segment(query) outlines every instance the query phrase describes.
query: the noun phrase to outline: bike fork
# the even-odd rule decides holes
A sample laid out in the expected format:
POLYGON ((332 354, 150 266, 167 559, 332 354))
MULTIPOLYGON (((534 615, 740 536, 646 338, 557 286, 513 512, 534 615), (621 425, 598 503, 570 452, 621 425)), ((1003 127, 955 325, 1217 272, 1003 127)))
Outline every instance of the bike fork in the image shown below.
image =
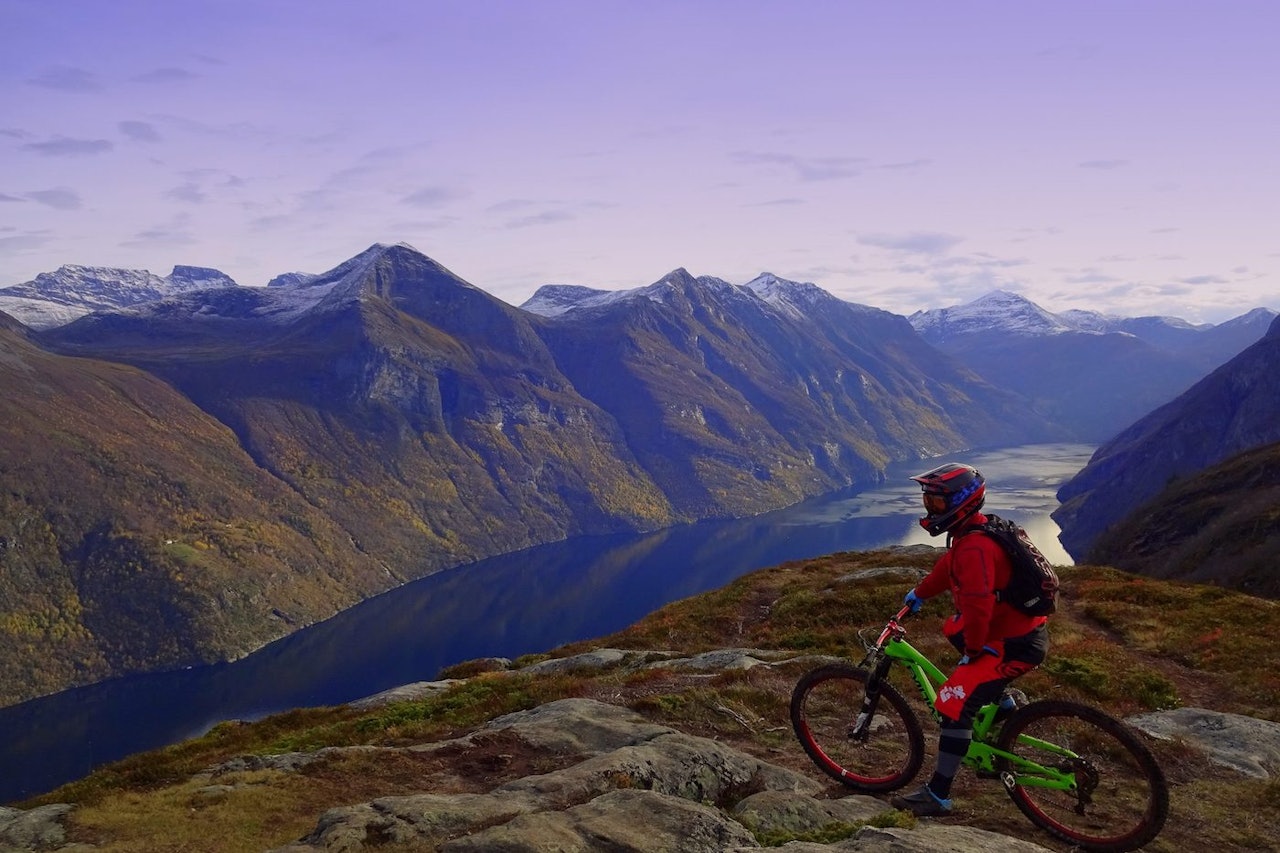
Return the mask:
POLYGON ((876 667, 869 676, 867 681, 862 704, 857 717, 848 729, 848 739, 866 742, 870 733, 870 722, 873 717, 879 701, 881 692, 880 687, 891 665, 891 661, 883 660, 876 667))

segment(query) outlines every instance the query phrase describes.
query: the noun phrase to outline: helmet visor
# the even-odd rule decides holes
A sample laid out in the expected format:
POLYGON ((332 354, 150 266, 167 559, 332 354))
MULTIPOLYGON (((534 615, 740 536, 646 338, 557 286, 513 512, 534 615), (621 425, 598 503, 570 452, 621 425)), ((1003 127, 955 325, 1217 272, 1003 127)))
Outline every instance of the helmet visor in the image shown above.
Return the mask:
POLYGON ((945 514, 948 510, 948 500, 946 495, 927 492, 923 494, 923 505, 928 514, 933 515, 940 515, 945 514))

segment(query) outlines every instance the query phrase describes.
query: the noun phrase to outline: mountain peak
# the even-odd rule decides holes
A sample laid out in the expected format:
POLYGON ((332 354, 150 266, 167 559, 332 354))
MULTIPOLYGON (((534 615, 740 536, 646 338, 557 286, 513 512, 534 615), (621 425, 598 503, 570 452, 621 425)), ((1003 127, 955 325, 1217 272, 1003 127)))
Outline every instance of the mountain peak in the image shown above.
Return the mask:
POLYGON ((196 266, 175 265, 167 280, 170 292, 179 292, 218 287, 237 287, 237 283, 229 276, 216 269, 196 266))
POLYGON ((1021 295, 1010 291, 997 289, 989 292, 971 302, 947 308, 916 312, 908 318, 912 326, 928 339, 937 340, 975 334, 995 332, 1023 336, 1047 335, 1073 331, 1073 327, 1021 295))
POLYGON ((743 286, 781 311, 793 317, 802 317, 811 316, 816 308, 837 298, 815 284, 807 282, 803 283, 785 279, 765 271, 743 286))
POLYGON ((519 306, 524 311, 548 317, 555 317, 577 308, 600 304, 618 297, 616 292, 578 285, 560 284, 541 285, 528 300, 519 306))
POLYGON ((40 329, 63 325, 93 311, 118 309, 155 301, 174 295, 212 288, 237 287, 236 282, 224 273, 212 268, 177 265, 169 276, 161 277, 149 271, 67 264, 52 272, 39 273, 32 281, 0 289, 0 307, 30 327, 40 329))

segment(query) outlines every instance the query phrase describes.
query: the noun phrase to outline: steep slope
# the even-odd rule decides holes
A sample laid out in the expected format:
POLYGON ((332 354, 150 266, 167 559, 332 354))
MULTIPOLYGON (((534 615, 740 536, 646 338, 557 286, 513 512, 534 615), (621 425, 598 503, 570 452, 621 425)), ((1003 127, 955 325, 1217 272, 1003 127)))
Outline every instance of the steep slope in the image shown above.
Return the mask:
POLYGON ((1084 559, 1101 533, 1155 495, 1173 479, 1188 476, 1246 450, 1280 440, 1280 320, 1276 320, 1265 337, 1174 400, 1142 418, 1098 449, 1088 465, 1058 491, 1062 506, 1052 514, 1062 529, 1060 540, 1075 559, 1084 559))
POLYGON ((1215 465, 1175 479, 1150 500, 1101 534, 1088 552, 1090 560, 1148 576, 1221 585, 1272 598, 1280 598, 1280 498, 1280 442, 1244 452, 1215 465))
POLYGON ((1219 324, 1192 324, 1179 318, 1162 316, 1120 317, 1093 312, 1073 310, 1054 315, 1077 331, 1104 333, 1122 333, 1131 335, 1163 351, 1196 365, 1205 373, 1217 368, 1265 335, 1277 312, 1266 308, 1256 308, 1237 317, 1219 324))
MULTIPOLYGON (((1168 342, 1182 339, 1177 324, 1150 317, 1151 322, 1114 323, 1099 315, 1057 316, 1016 294, 997 291, 964 306, 914 314, 910 321, 926 340, 967 365, 992 384, 1018 392, 1034 402, 1035 406, 1084 441, 1104 441, 1138 418, 1182 392, 1219 362, 1207 364, 1188 355, 1188 346, 1172 347, 1168 342)), ((1218 352, 1211 345, 1204 353, 1218 352)))
POLYGON ((366 549, 406 578, 474 559, 584 532, 655 527, 675 520, 667 501, 636 466, 611 418, 575 392, 533 330, 534 318, 495 299, 409 247, 377 245, 327 273, 291 287, 206 291, 110 315, 97 315, 45 334, 60 350, 125 361, 161 375, 233 430, 255 460, 341 524, 366 549))
MULTIPOLYGON (((289 277, 268 288, 196 287, 28 335, 12 325, 13 345, 44 363, 144 376, 123 363, 160 377, 166 398, 108 396, 89 405, 56 394, 44 405, 92 413, 102 433, 26 444, 25 467, 0 470, 0 486, 25 496, 19 476, 71 485, 41 471, 105 465, 124 491, 85 475, 92 507, 69 516, 56 539, 76 543, 43 550, 27 572, 50 577, 88 559, 123 566, 134 560, 120 542, 162 542, 141 561, 162 575, 185 558, 181 583, 154 590, 148 608, 223 589, 225 571, 238 564, 252 607, 186 635, 187 615, 150 626, 161 651, 149 648, 74 676, 65 665, 43 683, 86 681, 111 673, 234 655, 388 586, 480 558, 579 534, 656 528, 681 521, 760 512, 843 486, 878 481, 886 462, 968 447, 1059 437, 1013 395, 991 388, 929 347, 900 317, 838 301, 816 288, 775 280, 746 288, 676 272, 651 287, 624 294, 571 293, 566 310, 553 319, 507 306, 408 246, 376 245, 325 274, 289 277), (165 512, 136 514, 137 495, 166 496, 178 488, 181 518, 210 516, 201 502, 236 507, 231 527, 282 522, 326 556, 322 568, 273 543, 267 554, 319 579, 301 593, 272 563, 240 558, 235 543, 209 550, 214 531, 172 537, 165 512), (265 506, 241 504, 193 485, 204 470, 265 506), (173 446, 164 429, 181 434, 177 458, 157 468, 150 449, 173 446), (221 562, 205 567, 205 551, 217 549, 221 562), (110 454, 91 443, 110 440, 110 454), (278 624, 260 621, 275 609, 278 624)), ((8 414, 14 436, 69 418, 53 408, 19 416, 17 404, 8 414)), ((23 499, 38 516, 54 512, 71 497, 37 492, 23 499)), ((31 395, 31 386, 9 384, 14 400, 31 395)), ((13 589, 14 613, 26 606, 25 592, 13 589)))
POLYGON ((649 287, 618 293, 559 287, 539 292, 526 306, 552 313, 551 322, 539 327, 562 369, 582 393, 615 416, 637 458, 681 510, 701 516, 751 513, 853 483, 875 482, 888 460, 925 456, 963 447, 1050 434, 1054 429, 1013 400, 956 367, 922 342, 901 317, 841 302, 818 288, 772 279, 772 288, 737 287, 712 277, 696 278, 680 268, 649 287), (941 378, 930 372, 942 360, 941 378))
POLYGON ((374 560, 353 548, 348 537, 324 514, 254 464, 230 431, 158 378, 125 365, 54 355, 35 346, 16 322, 5 318, 0 325, 0 705, 129 672, 234 659, 302 625, 312 623, 392 585, 395 580, 374 560))
MULTIPOLYGON (((905 318, 879 309, 840 300, 815 285, 788 281, 765 273, 747 285, 772 304, 812 325, 837 355, 865 368, 888 391, 890 400, 902 400, 934 410, 942 419, 950 419, 959 433, 967 437, 971 446, 988 446, 1063 439, 1070 434, 1047 417, 1045 412, 1014 391, 992 385, 967 365, 946 355, 925 341, 905 318)), ((802 329, 802 335, 812 335, 812 330, 802 329)))

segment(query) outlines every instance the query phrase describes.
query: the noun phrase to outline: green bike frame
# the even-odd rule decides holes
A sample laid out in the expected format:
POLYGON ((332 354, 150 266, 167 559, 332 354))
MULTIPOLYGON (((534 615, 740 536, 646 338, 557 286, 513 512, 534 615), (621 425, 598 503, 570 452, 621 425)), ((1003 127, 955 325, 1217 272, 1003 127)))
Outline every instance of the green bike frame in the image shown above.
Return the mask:
MULTIPOLYGON (((993 744, 998 703, 991 703, 981 707, 976 714, 973 726, 973 738, 963 763, 980 774, 999 778, 1009 790, 1015 786, 1038 787, 1078 793, 1076 774, 1072 771, 1043 765, 998 748, 993 744), (997 771, 997 760, 1002 760, 1007 770, 997 771)), ((885 678, 895 663, 906 668, 911 675, 935 720, 940 723, 943 718, 934 706, 938 689, 946 680, 946 675, 933 663, 904 639, 905 631, 896 624, 909 612, 905 609, 891 621, 863 662, 863 666, 875 665, 868 683, 866 702, 855 726, 856 731, 869 716, 878 702, 878 683, 885 678)), ((1081 760, 1079 754, 1041 739, 1020 735, 1018 741, 1026 746, 1063 758, 1065 763, 1081 760)))

